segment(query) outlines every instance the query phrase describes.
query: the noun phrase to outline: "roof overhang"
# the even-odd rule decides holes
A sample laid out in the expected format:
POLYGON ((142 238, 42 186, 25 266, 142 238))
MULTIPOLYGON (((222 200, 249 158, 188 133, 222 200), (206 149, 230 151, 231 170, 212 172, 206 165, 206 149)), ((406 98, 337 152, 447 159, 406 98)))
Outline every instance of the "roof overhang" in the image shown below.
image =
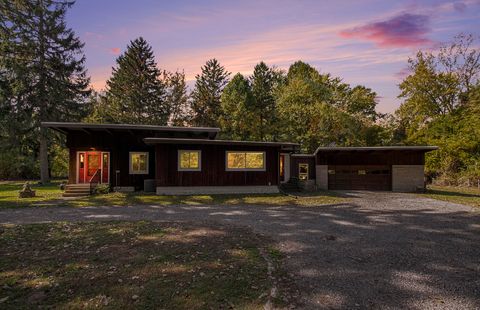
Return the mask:
POLYGON ((158 138, 151 137, 142 139, 147 144, 190 144, 213 145, 234 145, 257 146, 268 146, 279 147, 283 150, 289 150, 294 151, 300 148, 300 144, 296 143, 286 142, 274 142, 252 141, 221 140, 197 139, 185 139, 177 138, 173 139, 167 138, 158 138))
POLYGON ((359 151, 357 152, 380 151, 421 151, 425 152, 432 151, 438 149, 438 146, 374 146, 370 147, 318 147, 314 153, 315 155, 319 152, 354 152, 359 151))
POLYGON ((120 131, 142 131, 165 132, 169 132, 173 133, 177 132, 186 133, 190 133, 193 135, 207 135, 210 139, 214 139, 220 130, 219 128, 207 127, 188 127, 166 126, 144 125, 122 124, 109 124, 87 123, 65 122, 42 122, 41 127, 52 129, 65 134, 69 132, 82 131, 87 133, 103 131, 105 132, 120 131))

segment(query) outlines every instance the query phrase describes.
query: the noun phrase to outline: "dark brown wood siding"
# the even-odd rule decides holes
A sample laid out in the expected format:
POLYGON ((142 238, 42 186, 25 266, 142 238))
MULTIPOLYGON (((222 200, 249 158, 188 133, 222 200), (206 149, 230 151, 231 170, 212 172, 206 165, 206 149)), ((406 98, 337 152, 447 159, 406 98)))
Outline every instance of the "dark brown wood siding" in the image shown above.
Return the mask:
POLYGON ((93 133, 88 133, 79 131, 67 134, 67 145, 69 148, 70 159, 69 164, 69 183, 76 183, 77 151, 84 151, 95 150, 99 151, 110 152, 110 184, 113 186, 134 186, 136 190, 143 189, 143 183, 145 179, 155 179, 155 154, 154 147, 146 145, 142 142, 143 137, 129 132, 111 134, 101 131, 93 133), (129 175, 129 152, 136 152, 134 151, 149 152, 149 174, 143 175, 129 175))
POLYGON ((278 185, 278 171, 279 147, 249 146, 205 145, 198 145, 190 144, 186 145, 168 144, 158 144, 156 147, 156 180, 157 186, 232 186, 255 185, 278 185), (226 151, 266 151, 266 171, 226 171, 226 151), (201 150, 201 171, 178 171, 178 150, 201 150))
POLYGON ((424 151, 403 151, 393 150, 391 151, 352 151, 330 152, 318 152, 316 156, 316 164, 319 165, 424 165, 424 151))
POLYGON ((298 178, 299 169, 298 165, 300 164, 298 163, 307 163, 309 166, 309 178, 310 180, 314 180, 316 176, 315 175, 315 157, 312 155, 311 157, 307 157, 303 156, 299 157, 295 156, 291 156, 290 163, 290 177, 298 178))

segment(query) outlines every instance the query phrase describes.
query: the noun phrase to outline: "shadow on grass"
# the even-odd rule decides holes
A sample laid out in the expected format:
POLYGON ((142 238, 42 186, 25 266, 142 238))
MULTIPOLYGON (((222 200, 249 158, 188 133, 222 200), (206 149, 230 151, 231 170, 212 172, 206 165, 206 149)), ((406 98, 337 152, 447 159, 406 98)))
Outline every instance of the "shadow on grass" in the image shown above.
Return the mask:
POLYGON ((9 308, 37 307, 74 308, 91 308, 107 306, 111 308, 146 308, 189 309, 261 308, 266 300, 266 293, 271 285, 267 273, 267 263, 259 254, 259 249, 273 246, 269 239, 256 235, 244 228, 188 224, 139 222, 104 222, 100 223, 85 222, 77 223, 34 224, 30 225, 3 227, 0 236, 0 284, 2 288, 2 307, 9 308))

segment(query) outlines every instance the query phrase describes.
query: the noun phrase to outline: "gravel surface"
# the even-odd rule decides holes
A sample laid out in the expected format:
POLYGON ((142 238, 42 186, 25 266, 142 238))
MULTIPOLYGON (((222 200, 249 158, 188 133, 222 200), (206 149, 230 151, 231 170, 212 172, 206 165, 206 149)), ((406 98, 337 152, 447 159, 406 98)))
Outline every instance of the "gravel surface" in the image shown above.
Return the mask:
POLYGON ((0 211, 0 223, 24 223, 56 221, 115 220, 149 220, 219 222, 252 227, 257 232, 272 236, 285 256, 288 269, 296 281, 301 293, 300 308, 310 309, 327 308, 352 308, 476 309, 480 309, 480 213, 466 206, 424 198, 409 194, 358 192, 343 192, 349 198, 346 203, 314 207, 276 206, 142 206, 120 207, 4 209, 0 211))

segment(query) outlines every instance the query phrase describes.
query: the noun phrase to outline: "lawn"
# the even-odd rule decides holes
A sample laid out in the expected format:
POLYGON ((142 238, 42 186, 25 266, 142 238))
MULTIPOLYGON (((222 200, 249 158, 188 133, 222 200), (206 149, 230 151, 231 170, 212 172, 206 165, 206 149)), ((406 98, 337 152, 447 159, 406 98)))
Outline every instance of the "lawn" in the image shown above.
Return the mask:
POLYGON ((0 208, 30 207, 33 206, 70 206, 74 207, 91 206, 115 206, 138 205, 205 205, 220 204, 233 205, 237 204, 260 205, 288 205, 311 206, 339 203, 346 199, 337 194, 326 191, 321 191, 310 194, 303 194, 297 197, 280 194, 260 194, 238 195, 202 195, 180 196, 163 196, 147 193, 138 192, 136 193, 112 193, 101 195, 95 195, 83 198, 66 200, 62 199, 62 191, 58 188, 59 181, 43 186, 36 184, 38 182, 32 182, 32 187, 37 193, 37 197, 33 198, 18 198, 18 191, 22 188, 23 182, 0 182, 0 208))
POLYGON ((268 238, 256 235, 245 228, 172 223, 134 222, 84 222, 80 223, 59 223, 0 226, 0 309, 52 308, 88 309, 97 307, 116 309, 143 308, 186 309, 224 309, 228 308, 259 309, 269 300, 275 305, 284 305, 292 303, 291 281, 281 269, 282 259, 268 238), (273 285, 278 289, 278 294, 270 298, 273 285))
POLYGON ((447 201, 476 207, 480 207, 480 189, 476 188, 455 187, 443 186, 436 186, 432 185, 428 187, 427 193, 420 195, 427 197, 435 199, 447 201))

